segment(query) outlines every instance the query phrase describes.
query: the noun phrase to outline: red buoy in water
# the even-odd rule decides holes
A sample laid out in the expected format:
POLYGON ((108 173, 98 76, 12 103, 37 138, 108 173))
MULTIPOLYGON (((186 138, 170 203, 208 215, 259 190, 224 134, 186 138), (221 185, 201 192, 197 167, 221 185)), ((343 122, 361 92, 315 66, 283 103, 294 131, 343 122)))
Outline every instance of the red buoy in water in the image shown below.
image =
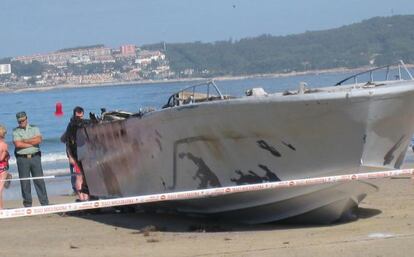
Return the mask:
POLYGON ((57 102, 56 105, 55 111, 54 115, 58 117, 62 116, 63 114, 62 108, 62 104, 61 102, 57 102))

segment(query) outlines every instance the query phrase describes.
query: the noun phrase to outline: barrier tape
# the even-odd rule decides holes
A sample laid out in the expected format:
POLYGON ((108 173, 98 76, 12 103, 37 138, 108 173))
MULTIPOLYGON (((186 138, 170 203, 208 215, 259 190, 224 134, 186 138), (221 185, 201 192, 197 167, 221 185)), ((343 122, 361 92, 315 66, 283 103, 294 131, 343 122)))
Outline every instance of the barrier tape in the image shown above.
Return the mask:
POLYGON ((292 180, 235 186, 215 188, 196 190, 156 194, 128 197, 82 202, 69 203, 44 206, 40 206, 25 208, 8 209, 0 210, 0 219, 30 216, 48 214, 67 212, 110 207, 167 201, 178 200, 183 200, 201 198, 225 195, 244 192, 260 191, 264 190, 290 188, 301 186, 308 186, 322 184, 344 182, 382 178, 404 175, 414 175, 414 169, 402 169, 396 170, 352 174, 331 176, 292 180))
POLYGON ((30 180, 45 179, 49 179, 56 178, 56 176, 52 175, 50 176, 35 177, 21 178, 16 178, 8 179, 0 180, 1 181, 15 181, 30 180))
POLYGON ((80 174, 68 174, 66 175, 52 175, 37 177, 19 178, 15 178, 0 180, 1 181, 14 181, 29 180, 46 179, 60 178, 76 176, 80 174))

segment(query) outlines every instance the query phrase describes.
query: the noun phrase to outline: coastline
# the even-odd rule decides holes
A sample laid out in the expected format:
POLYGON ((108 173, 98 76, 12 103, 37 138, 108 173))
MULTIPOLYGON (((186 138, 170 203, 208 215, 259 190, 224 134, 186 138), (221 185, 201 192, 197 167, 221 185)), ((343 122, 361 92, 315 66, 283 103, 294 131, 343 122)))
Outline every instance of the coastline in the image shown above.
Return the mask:
POLYGON ((209 78, 204 78, 200 77, 190 78, 168 79, 162 80, 150 80, 128 81, 117 81, 100 83, 82 84, 60 84, 52 86, 42 86, 19 88, 0 88, 0 93, 14 93, 38 91, 44 91, 60 89, 81 88, 87 88, 100 87, 111 86, 134 85, 157 84, 179 83, 192 82, 197 82, 210 80, 221 81, 236 80, 240 80, 254 78, 277 78, 299 76, 304 75, 338 73, 356 72, 361 71, 367 69, 367 67, 361 67, 353 69, 343 68, 338 68, 318 70, 312 70, 299 72, 279 73, 253 74, 249 75, 231 76, 224 76, 209 78))

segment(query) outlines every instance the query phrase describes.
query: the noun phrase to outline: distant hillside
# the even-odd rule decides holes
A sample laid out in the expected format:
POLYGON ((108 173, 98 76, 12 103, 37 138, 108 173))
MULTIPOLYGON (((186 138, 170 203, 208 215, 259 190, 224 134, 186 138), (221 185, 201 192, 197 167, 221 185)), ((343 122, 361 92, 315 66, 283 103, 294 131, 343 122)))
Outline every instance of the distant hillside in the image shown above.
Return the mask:
POLYGON ((86 49, 91 49, 96 48, 105 47, 104 44, 94 44, 96 45, 81 46, 70 48, 66 48, 56 51, 59 52, 67 52, 86 49))
MULTIPOLYGON (((358 67, 371 64, 378 65, 389 64, 401 59, 408 63, 414 63, 414 15, 404 15, 406 16, 377 17, 354 24, 330 30, 308 32, 296 35, 282 36, 263 35, 258 37, 242 39, 236 42, 226 41, 211 43, 183 43, 167 44, 167 55, 172 69, 178 72, 188 69, 193 69, 200 74, 204 70, 210 71, 209 75, 232 75, 266 73, 298 71, 344 67, 358 67)), ((161 49, 160 44, 143 46, 144 49, 161 49)))

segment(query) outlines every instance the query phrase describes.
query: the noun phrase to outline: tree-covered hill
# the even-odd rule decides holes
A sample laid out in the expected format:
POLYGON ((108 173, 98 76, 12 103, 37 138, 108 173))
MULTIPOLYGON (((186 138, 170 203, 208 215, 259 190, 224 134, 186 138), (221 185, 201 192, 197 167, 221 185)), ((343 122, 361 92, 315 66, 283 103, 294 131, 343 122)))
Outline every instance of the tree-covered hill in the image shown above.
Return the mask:
MULTIPOLYGON (((380 65, 392 63, 402 58, 406 63, 414 63, 414 15, 403 15, 405 16, 378 17, 338 28, 329 30, 308 32, 296 35, 282 36, 263 35, 258 37, 242 39, 238 41, 223 41, 211 43, 204 43, 200 42, 167 44, 167 49, 166 53, 172 67, 177 73, 186 69, 193 69, 200 74, 203 70, 208 71, 210 75, 232 75, 300 71, 344 67, 354 68, 371 64, 380 65)), ((161 44, 143 46, 144 49, 159 49, 161 44)))

